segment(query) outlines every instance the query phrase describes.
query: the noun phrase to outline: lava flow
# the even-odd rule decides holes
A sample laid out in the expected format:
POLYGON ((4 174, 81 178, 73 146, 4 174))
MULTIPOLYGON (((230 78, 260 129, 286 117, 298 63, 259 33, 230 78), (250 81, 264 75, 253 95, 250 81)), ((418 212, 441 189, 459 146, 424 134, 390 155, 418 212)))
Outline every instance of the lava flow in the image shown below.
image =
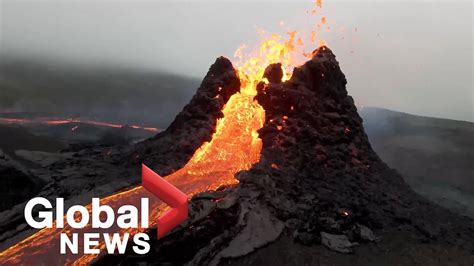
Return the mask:
MULTIPOLYGON (((99 126, 103 127, 120 128, 124 127, 125 125, 114 123, 96 121, 84 119, 70 118, 72 119, 51 119, 47 118, 39 119, 10 118, 4 118, 0 117, 0 123, 7 124, 18 124, 22 125, 27 124, 42 124, 51 125, 74 124, 83 124, 99 126)), ((160 129, 152 127, 147 127, 136 125, 130 125, 131 128, 135 129, 139 129, 151 132, 158 132, 160 129)), ((73 127, 72 132, 78 127, 77 125, 73 127)))
MULTIPOLYGON (((190 197, 197 193, 208 190, 214 190, 223 185, 230 185, 238 183, 234 176, 237 171, 249 169, 252 164, 258 162, 262 144, 256 131, 263 126, 264 118, 264 110, 253 99, 257 92, 251 82, 245 87, 241 88, 241 92, 232 96, 223 109, 224 117, 217 122, 216 129, 211 141, 203 144, 184 167, 176 172, 166 177, 167 181, 171 183, 190 197)), ((60 234, 84 233, 91 230, 90 225, 83 229, 75 229, 66 225, 65 228, 57 229, 53 227, 41 230, 24 240, 20 242, 1 253, 0 264, 24 264, 31 265, 38 261, 38 257, 47 264, 64 264, 83 265, 93 260, 98 255, 78 255, 70 254, 58 256, 60 234)), ((135 205, 144 197, 150 198, 150 226, 156 226, 157 218, 168 208, 141 186, 101 199, 101 204, 106 204, 116 210, 121 206, 127 204, 135 205)), ((140 231, 136 229, 121 229, 117 227, 112 227, 102 232, 119 232, 123 234, 128 232, 132 235, 140 231)), ((98 245, 102 251, 106 247, 103 242, 98 245)), ((91 205, 87 205, 88 210, 91 211, 91 205)))
MULTIPOLYGON (((236 51, 238 73, 241 81, 241 88, 239 92, 231 96, 222 111, 225 116, 218 120, 215 131, 210 142, 204 143, 194 154, 187 164, 181 169, 164 178, 190 197, 200 192, 208 190, 214 190, 223 185, 231 185, 239 183, 233 176, 239 171, 246 170, 259 161, 262 144, 257 132, 263 125, 265 117, 265 111, 253 98, 257 94, 256 86, 260 81, 268 82, 263 79, 264 70, 269 64, 280 63, 285 66, 283 81, 288 80, 291 75, 290 69, 297 65, 296 56, 307 56, 303 49, 303 40, 297 37, 297 32, 293 31, 284 36, 273 34, 264 38, 257 49, 245 54, 243 46, 236 51)), ((44 264, 61 264, 84 265, 97 258, 97 254, 90 255, 74 254, 58 255, 59 249, 59 237, 61 233, 79 233, 79 235, 93 230, 89 226, 83 229, 74 229, 67 225, 62 229, 50 228, 43 229, 9 248, 0 254, 0 264, 21 264, 32 265, 40 261, 44 264)), ((141 186, 138 186, 129 190, 111 195, 101 200, 101 204, 110 206, 116 211, 120 206, 128 204, 137 205, 142 197, 150 197, 150 227, 156 226, 157 218, 169 208, 141 186)), ((127 232, 133 235, 144 229, 121 229, 116 226, 99 232, 113 233, 118 232, 122 235, 127 232)), ((102 242, 98 246, 103 252, 106 245, 102 242)), ((311 37, 311 43, 315 42, 313 31, 311 37)), ((91 211, 91 205, 87 205, 88 210, 91 211)), ((316 7, 320 8, 320 0, 316 7)))

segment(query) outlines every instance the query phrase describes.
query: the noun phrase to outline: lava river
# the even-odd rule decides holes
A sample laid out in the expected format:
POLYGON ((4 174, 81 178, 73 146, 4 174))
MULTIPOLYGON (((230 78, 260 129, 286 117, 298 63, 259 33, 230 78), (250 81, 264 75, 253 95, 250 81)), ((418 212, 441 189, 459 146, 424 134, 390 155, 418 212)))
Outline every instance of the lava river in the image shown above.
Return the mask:
MULTIPOLYGON (((114 123, 96 121, 92 120, 76 119, 52 119, 48 118, 38 119, 11 118, 10 118, 0 117, 0 124, 18 124, 22 125, 29 124, 38 124, 53 125, 76 124, 82 124, 114 128, 121 128, 125 126, 125 125, 114 123)), ((145 127, 137 125, 131 125, 128 127, 135 129, 139 129, 151 132, 158 132, 159 129, 152 127, 145 127)), ((72 128, 72 132, 78 127, 77 125, 72 128)))
MULTIPOLYGON (((233 95, 223 109, 224 117, 217 122, 216 129, 211 141, 203 144, 195 153, 188 163, 181 169, 166 177, 166 180, 191 197, 197 193, 208 190, 213 190, 223 185, 229 185, 239 183, 234 177, 235 172, 247 169, 259 160, 262 143, 256 131, 263 126, 264 118, 264 109, 253 100, 256 92, 253 86, 241 88, 241 92, 233 95)), ((76 229, 69 227, 66 223, 65 228, 49 228, 43 229, 11 247, 0 254, 0 265, 11 264, 35 265, 39 262, 45 265, 67 264, 74 265, 83 265, 93 260, 97 255, 72 254, 69 252, 65 255, 59 255, 59 237, 61 233, 79 233, 79 237, 85 232, 91 232, 90 223, 85 229, 76 229)), ((137 205, 142 197, 150 197, 150 227, 156 226, 157 218, 169 208, 141 186, 136 187, 101 199, 101 204, 109 205, 116 211, 121 205, 137 205)), ((105 232, 112 233, 118 232, 122 235, 127 232, 132 235, 140 231, 139 229, 121 229, 116 226, 108 229, 94 230, 101 233, 105 232)), ((103 251, 106 245, 102 242, 98 247, 103 251)), ((91 204, 86 207, 91 211, 91 204)))
MULTIPOLYGON (((262 81, 265 68, 270 64, 281 62, 285 66, 283 80, 288 80, 290 76, 290 69, 298 64, 295 59, 297 55, 308 57, 304 49, 302 38, 297 38, 297 31, 291 31, 284 37, 274 34, 264 38, 256 48, 248 54, 242 57, 243 46, 237 50, 235 56, 238 60, 238 71, 241 82, 241 91, 230 97, 223 109, 224 116, 217 121, 215 132, 210 142, 204 143, 194 154, 188 163, 181 169, 164 178, 185 193, 189 198, 198 193, 208 190, 213 190, 223 185, 230 185, 239 183, 233 176, 239 171, 246 170, 259 161, 262 144, 257 132, 263 125, 265 118, 265 111, 254 99, 257 83, 262 81)), ((66 255, 59 255, 59 241, 61 233, 71 234, 76 232, 80 236, 87 232, 93 232, 89 225, 83 229, 74 229, 65 224, 65 228, 57 229, 43 229, 0 253, 0 265, 12 264, 33 265, 58 265, 62 264, 73 265, 84 265, 94 260, 99 254, 88 255, 67 253, 66 255)), ((150 227, 156 226, 157 218, 169 208, 141 186, 138 186, 129 190, 111 195, 101 200, 101 205, 109 205, 116 211, 121 205, 138 205, 141 198, 150 197, 150 212, 149 223, 150 227)), ((143 229, 121 229, 117 227, 99 230, 94 228, 94 232, 105 233, 130 233, 131 237, 143 229)), ((103 253, 106 248, 102 241, 98 246, 103 253)), ((314 31, 309 41, 314 45, 314 31)), ((317 8, 321 7, 320 0, 316 0, 317 8)), ((92 206, 87 205, 89 212, 92 206)))

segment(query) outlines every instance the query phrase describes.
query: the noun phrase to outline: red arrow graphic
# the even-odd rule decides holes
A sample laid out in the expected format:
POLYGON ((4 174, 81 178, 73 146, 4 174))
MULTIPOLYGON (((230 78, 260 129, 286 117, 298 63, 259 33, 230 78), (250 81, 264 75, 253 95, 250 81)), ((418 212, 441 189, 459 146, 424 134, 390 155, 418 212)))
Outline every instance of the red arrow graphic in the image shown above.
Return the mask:
POLYGON ((158 238, 161 238, 178 225, 187 219, 188 215, 188 203, 186 195, 145 165, 142 163, 142 186, 145 188, 171 207, 165 214, 158 218, 157 227, 158 228, 157 232, 158 238))

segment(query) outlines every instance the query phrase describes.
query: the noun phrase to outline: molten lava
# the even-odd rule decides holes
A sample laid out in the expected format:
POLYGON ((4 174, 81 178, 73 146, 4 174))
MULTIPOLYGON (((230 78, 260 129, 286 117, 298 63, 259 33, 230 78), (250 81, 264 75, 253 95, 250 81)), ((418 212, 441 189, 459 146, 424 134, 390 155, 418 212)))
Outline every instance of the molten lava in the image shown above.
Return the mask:
MULTIPOLYGON (((51 125, 74 124, 85 124, 99 126, 103 127, 120 128, 124 127, 125 125, 114 123, 95 121, 91 120, 77 119, 51 119, 47 118, 39 119, 30 119, 8 118, 0 118, 0 123, 7 124, 44 124, 51 125)), ((138 129, 145 130, 151 132, 158 132, 159 129, 152 127, 147 127, 136 125, 129 126, 134 129, 138 129)), ((76 130, 78 126, 74 126, 72 131, 76 130)))
MULTIPOLYGON (((243 87, 243 88, 229 99, 223 110, 224 117, 217 122, 216 129, 211 141, 203 144, 195 153, 188 163, 181 169, 166 177, 167 180, 190 197, 197 193, 208 190, 214 190, 223 185, 232 185, 238 182, 234 177, 235 173, 239 171, 249 169, 251 165, 259 161, 262 144, 256 131, 263 126, 264 118, 264 109, 253 100, 257 92, 253 86, 243 87)), ((43 229, 1 253, 2 257, 1 264, 8 263, 15 263, 34 264, 38 258, 34 255, 40 255, 43 261, 47 263, 58 263, 59 235, 65 232, 69 234, 76 232, 85 232, 91 230, 90 225, 84 229, 74 229, 68 226, 61 229, 43 229), (51 257, 47 254, 51 252, 51 257)), ((157 218, 168 208, 141 186, 101 199, 101 204, 109 205, 116 210, 121 206, 127 204, 136 204, 141 198, 146 197, 150 198, 150 226, 156 226, 157 218)), ((69 264, 83 265, 94 259, 98 255, 77 255, 70 254, 66 256, 61 256, 62 262, 69 264)), ((115 232, 135 234, 139 231, 135 229, 121 229, 116 227, 107 229, 106 232, 115 232)), ((102 243, 98 246, 102 251, 106 244, 102 243)), ((88 210, 91 211, 91 205, 87 205, 88 210)))
MULTIPOLYGON (((241 82, 241 90, 230 98, 222 110, 224 117, 218 120, 215 131, 210 142, 204 143, 194 154, 187 164, 181 169, 166 177, 168 181, 190 197, 200 192, 208 190, 214 190, 223 185, 232 185, 239 182, 233 177, 238 171, 246 170, 259 161, 262 144, 257 132, 263 125, 265 117, 265 111, 253 98, 257 94, 256 85, 262 80, 265 69, 269 64, 280 63, 285 66, 283 70, 283 82, 291 77, 291 68, 297 65, 298 58, 311 57, 311 53, 304 52, 303 40, 297 36, 297 31, 290 31, 284 37, 274 34, 265 37, 256 50, 244 55, 245 45, 238 49, 234 55, 238 58, 237 68, 241 82)), ((1 253, 0 264, 12 263, 35 264, 40 258, 43 264, 56 264, 61 263, 77 265, 83 265, 93 260, 98 255, 78 255, 70 254, 58 256, 59 244, 59 235, 65 232, 69 234, 76 232, 81 234, 91 230, 90 226, 84 229, 74 229, 68 226, 61 229, 43 229, 1 253)), ((142 187, 138 186, 129 190, 111 195, 101 200, 101 204, 109 205, 116 210, 121 206, 127 204, 137 205, 142 197, 150 197, 150 226, 155 226, 158 217, 168 208, 142 187)), ((140 230, 132 229, 109 228, 99 232, 115 232, 135 234, 140 230)), ((312 44, 316 40, 314 30, 309 37, 312 44)), ((100 243, 99 248, 104 251, 106 244, 100 243)), ((317 0, 317 8, 321 8, 321 2, 317 0)), ((90 205, 86 208, 91 209, 90 205)))

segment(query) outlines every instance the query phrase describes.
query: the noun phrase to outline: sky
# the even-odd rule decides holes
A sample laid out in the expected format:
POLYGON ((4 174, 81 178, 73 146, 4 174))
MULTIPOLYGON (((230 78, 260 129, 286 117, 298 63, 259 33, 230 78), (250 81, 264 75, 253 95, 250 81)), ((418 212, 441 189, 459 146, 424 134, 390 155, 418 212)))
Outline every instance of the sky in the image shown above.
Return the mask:
MULTIPOLYGON (((257 29, 283 34, 288 30, 294 29, 304 32, 310 32, 315 23, 315 18, 305 13, 315 5, 312 1, 162 1, 58 0, 48 1, 0 0, 0 56, 40 58, 81 64, 117 65, 149 70, 160 70, 198 78, 202 78, 217 56, 223 55, 232 58, 234 52, 241 44, 254 45, 259 39, 257 29)), ((473 36, 472 1, 323 1, 323 9, 332 31, 322 33, 327 45, 333 50, 348 81, 347 89, 354 98, 358 106, 376 106, 415 114, 469 121, 474 121, 473 56, 472 50, 473 36)))

